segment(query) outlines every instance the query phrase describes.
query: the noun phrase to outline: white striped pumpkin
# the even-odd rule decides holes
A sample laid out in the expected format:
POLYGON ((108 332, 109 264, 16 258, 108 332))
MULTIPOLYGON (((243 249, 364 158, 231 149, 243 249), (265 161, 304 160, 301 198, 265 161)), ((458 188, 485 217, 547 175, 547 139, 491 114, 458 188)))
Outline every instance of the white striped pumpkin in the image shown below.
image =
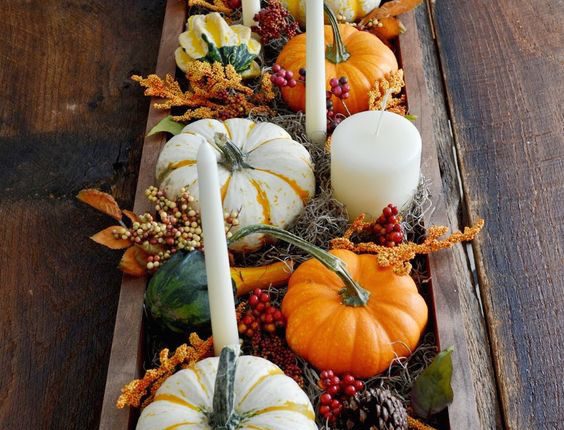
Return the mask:
MULTIPOLYGON (((338 17, 342 17, 349 22, 354 22, 365 16, 380 5, 381 0, 325 0, 325 2, 335 13, 338 17)), ((282 3, 299 22, 303 24, 305 23, 305 0, 282 0, 282 3)))
POLYGON ((182 370, 168 378, 158 390, 152 403, 142 411, 136 430, 211 430, 215 428, 250 430, 317 430, 313 408, 308 398, 295 381, 287 376, 275 365, 269 361, 258 357, 246 356, 238 357, 234 347, 225 347, 221 354, 221 358, 214 357, 200 361, 192 368, 182 370))
MULTIPOLYGON (((184 186, 195 199, 195 208, 199 199, 197 168, 196 163, 198 150, 201 144, 211 145, 217 155, 223 205, 226 212, 239 211, 239 227, 256 224, 268 224, 283 228, 292 223, 315 192, 315 181, 311 159, 308 151, 282 128, 274 124, 265 122, 258 123, 245 119, 230 119, 223 122, 211 119, 202 119, 186 126, 181 133, 167 142, 158 159, 156 173, 160 188, 170 197, 175 198, 184 186), (216 141, 226 135, 226 141, 216 141)), ((250 252, 259 249, 267 240, 266 235, 256 234, 247 237, 232 245, 231 250, 239 252, 250 252)))

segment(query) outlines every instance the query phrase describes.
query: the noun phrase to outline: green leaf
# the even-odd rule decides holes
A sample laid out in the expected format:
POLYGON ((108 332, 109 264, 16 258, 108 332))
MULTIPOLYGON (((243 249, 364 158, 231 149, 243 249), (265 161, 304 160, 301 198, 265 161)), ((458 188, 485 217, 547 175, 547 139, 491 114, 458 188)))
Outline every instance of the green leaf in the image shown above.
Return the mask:
POLYGON ((403 117, 413 122, 417 120, 417 116, 415 115, 409 114, 407 114, 403 117))
POLYGON ((452 401, 454 396, 451 384, 451 380, 453 368, 452 361, 452 353, 455 348, 451 347, 446 350, 439 353, 432 362, 420 375, 415 382, 411 394, 411 405, 415 413, 422 418, 426 418, 441 411, 449 405, 452 401))
POLYGON ((181 123, 174 121, 170 115, 163 119, 152 128, 146 136, 150 136, 160 132, 166 132, 175 135, 180 134, 185 125, 181 123))

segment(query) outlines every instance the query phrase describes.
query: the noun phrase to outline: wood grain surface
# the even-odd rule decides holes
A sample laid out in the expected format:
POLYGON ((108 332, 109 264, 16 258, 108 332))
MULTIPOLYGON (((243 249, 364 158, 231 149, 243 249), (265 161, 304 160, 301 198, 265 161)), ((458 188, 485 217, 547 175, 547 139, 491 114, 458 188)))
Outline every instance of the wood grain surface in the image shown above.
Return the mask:
MULTIPOLYGON (((129 408, 117 409, 115 405, 122 387, 133 379, 141 376, 143 339, 143 301, 147 279, 124 276, 122 282, 107 377, 100 422, 99 430, 107 430, 133 428, 135 423, 136 411, 129 408)), ((154 73, 160 76, 170 74, 174 76, 176 69, 174 52, 178 45, 178 36, 184 28, 186 15, 184 2, 180 0, 167 0, 158 57, 154 73)), ((160 134, 144 137, 143 148, 134 203, 134 212, 139 214, 153 210, 144 193, 147 188, 155 184, 155 166, 162 147, 166 142, 167 136, 161 132, 160 134)), ((170 113, 166 111, 158 110, 151 105, 146 126, 146 132, 150 131, 157 123, 170 113)))
POLYGON ((433 13, 455 138, 460 160, 461 173, 470 218, 484 217, 488 223, 475 244, 480 284, 491 341, 504 421, 508 429, 522 430, 561 429, 564 421, 564 371, 562 365, 564 346, 564 273, 562 269, 564 261, 564 137, 563 131, 564 81, 564 39, 562 29, 564 10, 562 2, 557 0, 527 1, 502 0, 494 2, 436 2, 433 13))
MULTIPOLYGON (((458 245, 454 249, 433 254, 430 259, 437 328, 441 348, 454 347, 453 361, 454 365, 453 384, 455 399, 449 410, 450 425, 452 429, 494 429, 500 426, 500 420, 495 381, 489 347, 489 343, 479 297, 476 292, 465 245, 458 245)), ((425 219, 428 225, 447 225, 452 231, 462 229, 466 223, 458 174, 443 85, 434 37, 434 32, 429 19, 429 10, 425 2, 413 12, 401 17, 408 30, 401 36, 402 61, 406 76, 406 85, 410 113, 418 117, 416 124, 423 137, 423 172, 430 181, 434 208, 425 219)))
POLYGON ((0 381, 0 429, 95 429, 99 420, 121 276, 116 268, 120 253, 94 246, 88 237, 113 221, 74 199, 80 188, 95 186, 114 193, 123 207, 131 207, 149 102, 128 78, 133 73, 147 73, 154 70, 164 9, 164 1, 57 0, 3 1, 0 10, 0 198, 0 362, 3 366, 0 381))

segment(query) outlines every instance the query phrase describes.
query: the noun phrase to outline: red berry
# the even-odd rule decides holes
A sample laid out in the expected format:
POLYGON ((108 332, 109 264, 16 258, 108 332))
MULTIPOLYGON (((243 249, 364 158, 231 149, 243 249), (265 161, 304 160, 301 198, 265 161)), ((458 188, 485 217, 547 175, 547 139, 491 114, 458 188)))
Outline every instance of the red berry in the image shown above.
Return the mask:
POLYGON ((340 389, 338 385, 328 385, 326 390, 328 394, 335 395, 339 393, 340 389))
POLYGON ((331 401, 331 409, 336 410, 334 409, 339 409, 341 406, 341 404, 339 400, 334 399, 334 400, 331 401))
POLYGON ((254 319, 251 315, 247 315, 243 318, 242 322, 247 325, 250 325, 254 320, 254 319))
POLYGON ((265 322, 269 324, 275 321, 274 320, 274 319, 272 315, 270 314, 266 314, 264 319, 264 323, 265 322))
POLYGON ((354 383, 355 379, 352 375, 348 374, 344 376, 342 382, 345 385, 350 385, 354 383))
POLYGON ((351 88, 349 84, 343 84, 345 85, 341 85, 341 87, 343 90, 343 92, 350 92, 351 88))
POLYGON ((323 405, 329 405, 332 401, 332 397, 331 395, 327 393, 323 393, 320 397, 320 403, 323 405))
POLYGON ((265 304, 261 302, 259 302, 256 306, 256 310, 260 313, 264 310, 265 306, 265 304))
POLYGON ((292 71, 285 71, 285 77, 287 80, 292 79, 294 75, 292 71))
POLYGON ((341 96, 342 99, 346 99, 350 97, 350 93, 348 92, 343 92, 343 94, 341 96))
POLYGON ((325 370, 320 373, 320 379, 322 379, 323 380, 328 378, 329 377, 328 372, 329 371, 325 370))
POLYGON ((398 212, 398 208, 392 205, 392 211, 393 215, 397 215, 399 211, 398 212))
POLYGON ((263 303, 267 303, 270 299, 269 295, 265 293, 262 293, 259 298, 259 300, 263 303))
POLYGON ((403 241, 403 235, 399 232, 394 232, 393 234, 392 232, 391 238, 394 242, 399 244, 400 243, 403 241))
POLYGON ((339 79, 339 84, 344 85, 348 84, 348 80, 347 77, 343 76, 339 79))
POLYGON ((253 294, 253 295, 250 296, 248 302, 251 307, 255 307, 259 300, 258 296, 253 294))
POLYGON ((297 84, 297 81, 294 79, 289 79, 288 81, 288 85, 290 88, 294 88, 297 84))
POLYGON ((392 215, 393 216, 388 217, 388 222, 394 224, 398 221, 397 220, 396 217, 392 215))
POLYGON ((332 90, 331 90, 334 95, 338 97, 342 95, 342 88, 339 86, 335 86, 337 87, 333 87, 332 90))
POLYGON ((364 389, 364 383, 362 381, 358 380, 357 379, 354 383, 354 387, 355 387, 357 391, 362 391, 360 390, 364 389))
POLYGON ((281 311, 279 310, 275 310, 275 312, 273 314, 274 319, 280 321, 278 320, 283 320, 283 315, 281 311))
POLYGON ((386 241, 386 246, 392 248, 397 244, 393 241, 388 241, 387 243, 386 241))
MULTIPOLYGON (((388 217, 392 215, 392 209, 388 206, 383 209, 383 216, 384 214, 387 218, 388 217)), ((380 221, 380 218, 379 219, 380 221)))
POLYGON ((347 385, 344 389, 344 391, 346 395, 351 397, 355 395, 356 393, 356 389, 354 385, 347 385))
POLYGON ((329 83, 330 83, 331 88, 334 88, 339 86, 339 82, 336 78, 332 78, 329 83))
POLYGON ((279 64, 275 64, 272 66, 272 70, 275 74, 276 73, 282 70, 282 68, 279 64))
POLYGON ((324 405, 319 408, 320 415, 326 415, 330 413, 330 407, 326 405, 324 405))
POLYGON ((255 288, 253 291, 253 294, 257 296, 261 296, 260 295, 262 292, 263 291, 259 288, 255 288))

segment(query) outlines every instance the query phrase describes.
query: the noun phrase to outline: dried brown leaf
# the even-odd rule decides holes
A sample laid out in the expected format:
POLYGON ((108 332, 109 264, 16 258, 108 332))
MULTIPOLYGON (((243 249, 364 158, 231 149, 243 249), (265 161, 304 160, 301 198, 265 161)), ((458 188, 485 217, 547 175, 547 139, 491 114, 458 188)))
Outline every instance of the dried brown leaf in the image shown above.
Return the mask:
POLYGON ((126 239, 117 239, 113 236, 115 231, 126 231, 122 226, 112 226, 105 229, 90 237, 94 241, 111 249, 123 249, 127 248, 131 246, 131 242, 126 239))
POLYGON ((106 214, 119 221, 122 219, 122 214, 118 204, 111 195, 95 189, 85 189, 78 192, 77 199, 106 214))
POLYGON ((384 18, 390 17, 394 17, 407 12, 417 7, 424 0, 394 0, 387 2, 380 7, 375 9, 362 19, 361 25, 365 25, 370 21, 375 19, 378 20, 384 18))
POLYGON ((129 218, 132 223, 135 222, 140 222, 140 219, 138 215, 131 211, 127 210, 122 210, 122 214, 129 218))
POLYGON ((148 255, 141 249, 136 246, 132 246, 126 250, 119 264, 119 269, 125 273, 135 277, 143 277, 146 273, 146 264, 148 255))

